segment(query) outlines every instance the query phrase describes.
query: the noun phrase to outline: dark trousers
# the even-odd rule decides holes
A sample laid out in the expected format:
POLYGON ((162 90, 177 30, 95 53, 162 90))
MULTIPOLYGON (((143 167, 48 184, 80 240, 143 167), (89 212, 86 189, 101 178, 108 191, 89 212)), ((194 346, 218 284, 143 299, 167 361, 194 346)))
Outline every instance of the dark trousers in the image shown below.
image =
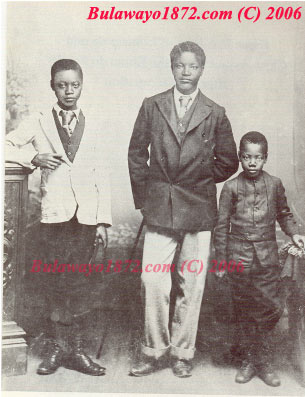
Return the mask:
POLYGON ((66 222, 49 224, 41 224, 40 243, 40 258, 42 261, 42 270, 39 274, 40 281, 39 286, 39 295, 44 297, 46 303, 45 322, 45 332, 47 336, 58 339, 62 339, 63 335, 69 333, 78 334, 80 329, 83 328, 85 319, 90 310, 90 286, 89 277, 86 277, 84 272, 79 272, 79 265, 89 264, 93 251, 95 238, 96 226, 86 225, 78 223, 77 218, 73 217, 70 221, 66 222), (49 267, 50 272, 43 272, 45 267, 49 267), (64 270, 60 272, 56 271, 52 272, 54 268, 64 270), (72 265, 74 265, 75 272, 72 271, 72 265), (70 264, 70 271, 67 265, 70 264))
MULTIPOLYGON (((255 360, 259 362, 269 360, 270 347, 270 332, 274 327, 280 318, 282 313, 282 298, 280 292, 280 268, 278 263, 262 264, 256 255, 252 246, 252 253, 248 252, 249 256, 253 258, 252 261, 245 261, 245 266, 242 272, 234 272, 230 273, 230 278, 232 289, 232 296, 236 325, 235 343, 238 347, 238 352, 241 358, 244 359, 250 356, 255 360)), ((247 248, 251 252, 251 243, 247 248)))

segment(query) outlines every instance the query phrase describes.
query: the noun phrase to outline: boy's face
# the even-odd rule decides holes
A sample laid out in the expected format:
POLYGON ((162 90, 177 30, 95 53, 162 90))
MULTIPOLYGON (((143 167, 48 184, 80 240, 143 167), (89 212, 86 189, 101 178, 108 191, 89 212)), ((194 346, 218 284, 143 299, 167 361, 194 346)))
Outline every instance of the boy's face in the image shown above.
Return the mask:
POLYGON ((194 53, 190 52, 184 52, 174 60, 172 67, 172 71, 176 84, 178 91, 185 95, 188 95, 192 93, 196 90, 199 80, 203 72, 203 67, 201 63, 194 53))
POLYGON ((252 178, 256 178, 261 172, 267 160, 267 154, 262 152, 262 147, 260 144, 252 143, 245 143, 242 151, 239 152, 239 159, 242 165, 242 167, 248 177, 252 178))
POLYGON ((77 102, 81 94, 82 88, 82 79, 78 71, 74 70, 63 70, 56 73, 52 82, 51 80, 51 86, 54 91, 58 101, 60 107, 66 110, 75 110, 77 107, 77 102))

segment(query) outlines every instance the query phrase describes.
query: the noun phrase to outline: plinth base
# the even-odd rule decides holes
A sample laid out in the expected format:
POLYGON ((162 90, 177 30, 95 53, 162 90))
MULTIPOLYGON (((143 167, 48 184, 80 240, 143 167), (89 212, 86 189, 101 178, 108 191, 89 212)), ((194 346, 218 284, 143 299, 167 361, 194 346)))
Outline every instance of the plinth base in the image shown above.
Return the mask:
POLYGON ((11 322, 3 322, 2 343, 2 371, 3 375, 7 376, 22 375, 26 373, 27 369, 27 346, 26 342, 24 338, 25 334, 24 330, 20 327, 14 322, 10 321, 11 322))

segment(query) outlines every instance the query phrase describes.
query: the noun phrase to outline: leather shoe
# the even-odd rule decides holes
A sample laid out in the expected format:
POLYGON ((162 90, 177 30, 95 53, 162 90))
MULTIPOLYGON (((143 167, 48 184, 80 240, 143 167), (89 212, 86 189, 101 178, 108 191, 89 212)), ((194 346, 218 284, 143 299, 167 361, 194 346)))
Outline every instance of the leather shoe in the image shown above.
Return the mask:
POLYGON ((52 341, 48 354, 40 364, 37 370, 37 374, 42 375, 47 375, 52 374, 62 365, 63 361, 64 353, 60 346, 56 343, 52 341))
POLYGON ((273 368, 270 364, 265 364, 267 365, 261 365, 258 372, 259 377, 268 385, 272 387, 277 387, 281 385, 281 382, 278 376, 275 372, 273 368))
POLYGON ((93 362, 90 357, 85 354, 82 350, 76 350, 68 355, 66 359, 65 366, 66 368, 78 371, 88 375, 95 376, 100 376, 105 375, 105 370, 107 369, 103 367, 98 364, 93 362))
POLYGON ((254 367, 253 363, 246 360, 245 359, 242 363, 240 368, 237 373, 235 378, 235 382, 243 384, 248 382, 253 378, 256 373, 255 367, 254 367))
POLYGON ((157 359, 145 357, 147 358, 142 358, 140 362, 133 366, 130 371, 130 375, 138 377, 145 376, 149 375, 157 370, 158 366, 158 364, 157 359))
POLYGON ((191 372, 192 370, 192 366, 190 361, 188 360, 182 359, 178 359, 174 361, 172 365, 172 369, 175 376, 182 378, 184 378, 192 376, 191 372))

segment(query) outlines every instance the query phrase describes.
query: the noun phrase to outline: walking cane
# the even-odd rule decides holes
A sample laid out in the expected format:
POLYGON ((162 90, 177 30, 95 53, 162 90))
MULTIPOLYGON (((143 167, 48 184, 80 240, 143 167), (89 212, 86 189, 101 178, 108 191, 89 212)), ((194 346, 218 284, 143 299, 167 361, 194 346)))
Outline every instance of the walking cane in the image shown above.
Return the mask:
MULTIPOLYGON (((98 251, 101 244, 97 239, 95 242, 93 253, 89 262, 90 265, 95 263, 98 251)), ((87 314, 91 312, 91 309, 90 309, 83 312, 79 313, 73 315, 73 318, 78 318, 87 314)), ((104 257, 104 252, 103 255, 104 257)))
POLYGON ((129 259, 133 260, 137 247, 137 246, 139 242, 140 237, 145 223, 144 218, 143 218, 138 231, 135 241, 131 250, 130 253, 129 259))

